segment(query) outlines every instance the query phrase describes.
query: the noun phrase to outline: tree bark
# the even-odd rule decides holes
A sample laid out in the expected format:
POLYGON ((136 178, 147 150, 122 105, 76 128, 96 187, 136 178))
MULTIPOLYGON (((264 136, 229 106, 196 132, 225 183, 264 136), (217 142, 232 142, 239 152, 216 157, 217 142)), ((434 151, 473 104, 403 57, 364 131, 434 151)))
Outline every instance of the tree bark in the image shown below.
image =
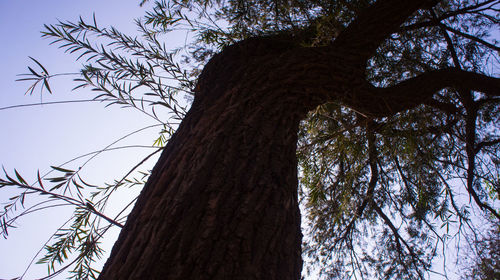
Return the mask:
MULTIPOLYGON (((302 268, 300 218, 298 205, 296 147, 299 122, 310 107, 303 93, 273 82, 273 72, 265 71, 262 65, 277 63, 267 58, 275 57, 268 45, 262 45, 265 40, 251 40, 228 48, 210 61, 201 77, 194 103, 176 133, 166 147, 132 212, 99 279, 299 279, 302 268)), ((281 63, 278 72, 285 71, 287 66, 281 63)), ((272 43, 275 49, 283 47, 272 43)))

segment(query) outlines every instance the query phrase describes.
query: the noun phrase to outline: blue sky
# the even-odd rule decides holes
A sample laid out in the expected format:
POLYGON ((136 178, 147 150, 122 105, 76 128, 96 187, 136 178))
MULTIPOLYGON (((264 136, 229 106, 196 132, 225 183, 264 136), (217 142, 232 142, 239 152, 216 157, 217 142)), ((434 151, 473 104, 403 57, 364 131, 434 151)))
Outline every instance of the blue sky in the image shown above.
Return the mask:
MULTIPOLYGON (((102 103, 79 103, 81 104, 47 105, 4 110, 0 110, 0 164, 9 172, 16 169, 30 182, 34 182, 38 168, 42 174, 50 170, 50 165, 58 165, 80 155, 102 149, 113 141, 135 130, 155 123, 150 119, 130 109, 123 109, 117 106, 105 108, 102 103)), ((30 82, 16 82, 17 75, 28 72, 27 66, 35 66, 28 56, 34 57, 46 67, 50 74, 73 72, 78 71, 80 63, 75 62, 76 55, 68 55, 54 45, 49 45, 50 40, 41 38, 41 32, 44 24, 53 24, 60 20, 76 21, 80 15, 85 19, 90 19, 94 11, 99 25, 104 26, 112 25, 126 33, 133 34, 136 30, 133 20, 144 14, 144 8, 140 8, 137 1, 108 0, 104 1, 88 0, 71 1, 63 0, 0 0, 0 36, 3 40, 0 44, 0 108, 19 104, 40 103, 40 91, 36 90, 32 96, 24 94, 30 82)), ((17 225, 18 229, 11 230, 8 240, 0 239, 0 279, 9 279, 21 275, 30 261, 48 238, 71 214, 71 207, 59 208, 36 213, 21 219, 17 225)), ((128 150, 108 153, 97 158, 82 170, 82 175, 90 179, 90 183, 99 184, 118 178, 139 160, 151 151, 139 150, 128 150)), ((92 95, 89 90, 70 91, 76 84, 70 80, 74 77, 61 77, 51 81, 53 96, 44 91, 42 98, 43 102, 62 100, 89 99, 92 95)), ((122 144, 134 144, 151 145, 159 129, 153 129, 132 137, 122 144)), ((31 269, 24 279, 30 279, 45 276, 47 268, 43 265, 38 265, 31 269)), ((0 204, 18 192, 17 190, 1 189, 0 194, 0 204)), ((112 244, 116 230, 111 236, 107 245, 108 249, 112 244)), ((66 167, 76 169, 81 161, 66 167)))

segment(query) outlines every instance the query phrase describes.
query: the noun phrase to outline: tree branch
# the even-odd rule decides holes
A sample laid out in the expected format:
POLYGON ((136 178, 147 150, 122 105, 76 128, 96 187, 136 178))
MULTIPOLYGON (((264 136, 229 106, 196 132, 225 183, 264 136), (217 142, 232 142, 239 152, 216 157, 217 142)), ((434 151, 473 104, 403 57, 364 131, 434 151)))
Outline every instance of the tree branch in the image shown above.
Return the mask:
POLYGON ((404 245, 410 254, 412 262, 416 269, 421 279, 424 279, 421 273, 418 268, 419 267, 417 263, 418 262, 425 264, 416 254, 413 249, 399 233, 397 228, 394 225, 390 219, 382 210, 376 203, 373 203, 373 207, 375 210, 384 221, 386 225, 390 228, 393 233, 398 245, 400 246, 400 241, 404 245))
MULTIPOLYGON (((452 11, 444 13, 440 16, 436 18, 438 22, 440 22, 449 18, 454 17, 460 15, 471 13, 478 13, 481 11, 489 9, 495 5, 496 0, 489 0, 484 2, 476 4, 452 11), (483 7, 488 5, 488 7, 483 7)), ((408 25, 401 27, 401 31, 409 31, 418 29, 426 27, 431 27, 436 26, 435 20, 428 20, 408 25)), ((491 20, 494 19, 489 16, 485 14, 478 14, 491 20)))
POLYGON ((500 47, 497 46, 477 37, 460 31, 450 27, 443 24, 439 24, 448 31, 449 31, 455 34, 476 42, 485 46, 496 51, 500 52, 500 47))
POLYGON ((482 74, 465 71, 453 68, 445 69, 427 72, 416 77, 409 79, 387 88, 373 88, 370 93, 365 93, 363 97, 367 99, 362 104, 363 108, 356 108, 364 113, 376 116, 384 117, 405 110, 413 108, 421 104, 432 102, 432 95, 442 89, 449 87, 470 90, 479 91, 489 96, 500 96, 500 79, 487 76, 482 74), (382 104, 380 99, 384 100, 382 104))
POLYGON ((482 148, 495 145, 500 143, 500 138, 498 139, 497 139, 489 141, 483 141, 477 144, 475 148, 474 153, 477 154, 481 151, 482 148))
POLYGON ((447 43, 447 47, 451 54, 454 63, 456 68, 461 69, 462 69, 459 58, 452 41, 449 35, 446 30, 446 26, 439 21, 436 14, 432 8, 430 8, 429 11, 435 24, 438 26, 445 39, 447 43))
POLYGON ((379 0, 371 6, 363 11, 361 13, 335 40, 332 45, 335 51, 341 49, 343 54, 346 54, 346 59, 356 64, 364 69, 367 61, 381 44, 385 40, 393 33, 397 31, 400 27, 413 13, 426 4, 432 4, 437 1, 422 0, 414 1, 404 0, 379 0))
POLYGON ((377 184, 379 174, 377 164, 377 151, 375 143, 376 141, 376 137, 374 131, 374 127, 375 123, 371 120, 366 120, 366 130, 368 146, 368 162, 370 167, 371 175, 367 190, 363 200, 356 210, 354 216, 347 226, 343 235, 339 240, 346 238, 347 234, 349 234, 358 218, 362 215, 365 209, 369 202, 373 201, 373 196, 375 188, 377 184))

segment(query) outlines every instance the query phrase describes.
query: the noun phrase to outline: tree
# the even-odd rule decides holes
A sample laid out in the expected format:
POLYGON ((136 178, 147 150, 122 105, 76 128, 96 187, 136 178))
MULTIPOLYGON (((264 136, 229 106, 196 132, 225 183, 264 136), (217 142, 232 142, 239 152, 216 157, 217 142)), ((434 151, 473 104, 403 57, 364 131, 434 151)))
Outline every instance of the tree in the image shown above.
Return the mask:
MULTIPOLYGON (((73 52, 79 51, 93 63, 82 70, 81 86, 91 86, 104 93, 97 97, 111 102, 144 109, 143 101, 131 92, 145 86, 167 109, 182 122, 167 143, 124 226, 99 279, 300 279, 302 266, 298 176, 297 167, 300 162, 302 196, 306 198, 312 238, 305 251, 318 261, 327 264, 324 273, 330 277, 369 276, 403 279, 424 278, 436 253, 435 245, 446 242, 448 232, 443 232, 430 220, 439 218, 446 227, 457 218, 461 224, 472 225, 467 209, 460 206, 449 180, 463 177, 467 192, 476 205, 498 222, 499 214, 492 205, 498 193, 499 163, 498 111, 500 80, 487 74, 490 57, 497 59, 499 48, 486 40, 488 27, 499 24, 495 16, 497 1, 423 1, 378 0, 374 1, 206 1, 158 2, 140 26, 147 43, 82 21, 77 24, 61 23, 57 27, 47 26, 46 36, 52 37, 73 52), (156 36, 187 21, 198 33, 186 63, 194 62, 195 81, 177 65, 156 36), (91 45, 86 37, 88 32, 102 36, 141 59, 134 61, 91 45), (195 92, 191 107, 184 117, 175 95, 178 89, 195 92), (159 71, 169 74, 181 83, 179 87, 163 86, 159 71), (375 245, 359 243, 366 235, 379 240, 375 245), (224 29, 215 21, 224 21, 229 27, 224 29), (187 16, 197 10, 198 20, 187 16), (368 269, 363 263, 375 264, 368 269)), ((103 215, 101 206, 84 200, 74 202, 85 215, 96 214, 119 226, 118 222, 103 215)), ((29 188, 20 175, 6 178, 3 183, 29 188)), ((32 72, 35 80, 48 86, 49 76, 32 72)), ((76 172, 59 168, 70 179, 76 172)), ((96 246, 91 237, 83 248, 96 246)))
POLYGON ((463 259, 468 261, 465 267, 465 270, 462 279, 498 279, 500 276, 500 265, 499 261, 500 243, 500 231, 498 227, 488 229, 482 237, 477 240, 473 240, 472 245, 468 253, 473 253, 463 259))

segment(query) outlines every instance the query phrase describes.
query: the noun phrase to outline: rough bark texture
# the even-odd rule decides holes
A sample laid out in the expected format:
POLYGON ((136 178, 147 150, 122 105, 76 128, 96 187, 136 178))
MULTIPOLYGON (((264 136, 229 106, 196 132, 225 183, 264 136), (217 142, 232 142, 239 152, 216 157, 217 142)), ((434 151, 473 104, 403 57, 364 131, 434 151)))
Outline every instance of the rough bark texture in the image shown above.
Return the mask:
MULTIPOLYGON (((302 266, 300 220, 297 195, 297 169, 295 152, 299 122, 309 110, 322 103, 334 99, 368 116, 384 116, 422 104, 432 97, 434 91, 456 82, 469 85, 474 77, 463 71, 460 79, 436 79, 434 75, 418 77, 391 88, 378 89, 366 82, 364 74, 366 62, 378 45, 425 1, 384 0, 378 2, 359 16, 329 47, 305 48, 293 44, 293 39, 281 36, 249 39, 226 48, 209 62, 201 75, 192 108, 165 149, 126 223, 99 279, 299 279, 302 266)), ((498 81, 488 80, 492 88, 498 89, 498 81)), ((451 71, 436 73, 444 77, 453 76, 451 71)))
POLYGON ((262 70, 262 63, 279 63, 284 72, 287 67, 274 57, 275 61, 255 58, 260 51, 266 51, 268 58, 275 56, 258 39, 228 48, 209 63, 200 84, 195 102, 158 162, 127 223, 100 279, 299 279, 302 265, 300 248, 301 244, 300 219, 297 195, 297 167, 295 151, 298 126, 308 107, 296 96, 304 93, 291 91, 285 86, 272 82, 274 73, 262 70))

